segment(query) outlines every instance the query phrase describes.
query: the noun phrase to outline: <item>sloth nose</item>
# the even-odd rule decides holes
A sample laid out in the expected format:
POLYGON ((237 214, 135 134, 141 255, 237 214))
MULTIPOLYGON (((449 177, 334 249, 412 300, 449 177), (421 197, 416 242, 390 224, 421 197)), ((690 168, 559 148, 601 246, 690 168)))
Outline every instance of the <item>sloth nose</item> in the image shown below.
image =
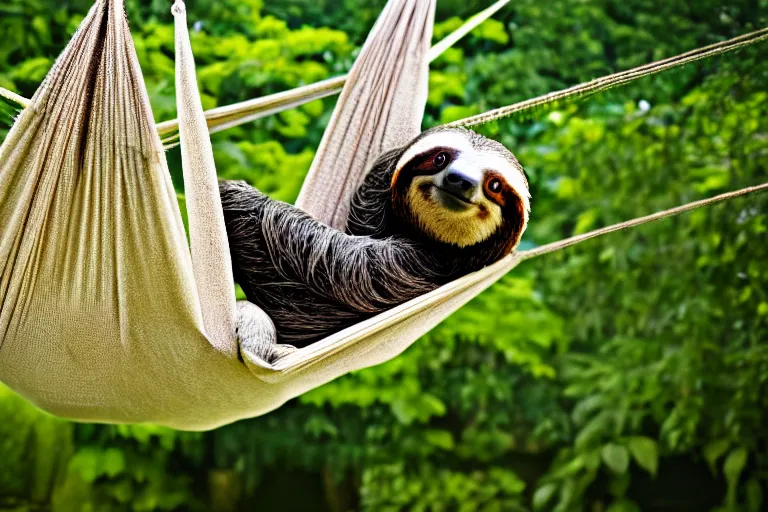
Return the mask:
POLYGON ((452 192, 468 199, 473 195, 475 190, 478 185, 478 181, 473 177, 468 175, 457 169, 449 169, 444 180, 444 186, 452 192))

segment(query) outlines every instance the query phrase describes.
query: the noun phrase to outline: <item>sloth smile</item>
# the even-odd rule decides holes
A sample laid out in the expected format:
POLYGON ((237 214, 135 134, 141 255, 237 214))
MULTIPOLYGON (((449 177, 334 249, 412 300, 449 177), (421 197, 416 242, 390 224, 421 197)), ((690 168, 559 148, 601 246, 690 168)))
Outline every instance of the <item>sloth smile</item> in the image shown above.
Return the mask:
POLYGON ((465 210, 471 206, 475 206, 475 203, 451 191, 436 185, 432 185, 438 192, 438 200, 446 207, 452 210, 457 211, 465 210))

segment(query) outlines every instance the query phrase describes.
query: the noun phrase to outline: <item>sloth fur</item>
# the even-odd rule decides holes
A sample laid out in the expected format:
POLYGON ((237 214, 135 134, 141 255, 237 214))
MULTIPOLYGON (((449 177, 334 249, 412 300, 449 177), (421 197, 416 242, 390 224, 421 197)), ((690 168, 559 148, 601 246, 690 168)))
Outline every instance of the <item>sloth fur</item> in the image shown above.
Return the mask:
POLYGON ((516 248, 527 222, 529 205, 526 176, 514 156, 501 145, 465 129, 438 129, 427 131, 406 146, 385 153, 373 165, 352 201, 346 233, 325 226, 294 206, 273 200, 244 182, 220 182, 220 189, 235 278, 250 301, 263 309, 275 324, 279 343, 303 347, 340 330, 432 290, 498 260, 516 248), (462 162, 487 183, 489 173, 499 177, 491 184, 497 193, 479 191, 472 203, 454 204, 455 198, 434 190, 434 177, 443 175, 453 164, 462 162))

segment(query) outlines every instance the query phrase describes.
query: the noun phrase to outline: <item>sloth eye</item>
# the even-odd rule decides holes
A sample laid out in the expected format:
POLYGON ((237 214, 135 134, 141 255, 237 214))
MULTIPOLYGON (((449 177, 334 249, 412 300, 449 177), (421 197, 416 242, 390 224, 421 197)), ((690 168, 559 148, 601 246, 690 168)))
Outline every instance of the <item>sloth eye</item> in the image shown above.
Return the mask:
POLYGON ((438 168, 442 168, 447 164, 448 160, 448 155, 444 152, 440 152, 435 156, 434 161, 434 165, 438 168))
POLYGON ((488 187, 491 192, 496 193, 500 192, 502 188, 502 184, 500 180, 498 178, 494 178, 489 181, 488 187))

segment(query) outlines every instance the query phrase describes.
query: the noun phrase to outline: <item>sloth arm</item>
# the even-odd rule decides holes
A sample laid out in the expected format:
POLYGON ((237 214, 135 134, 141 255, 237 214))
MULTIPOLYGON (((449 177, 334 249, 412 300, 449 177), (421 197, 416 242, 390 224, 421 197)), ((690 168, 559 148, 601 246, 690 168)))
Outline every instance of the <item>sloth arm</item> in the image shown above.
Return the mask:
POLYGON ((220 182, 220 189, 235 278, 245 292, 248 300, 262 308, 275 324, 280 342, 303 346, 377 313, 433 290, 441 280, 436 271, 440 266, 434 255, 412 241, 400 238, 375 239, 370 237, 349 235, 318 222, 300 209, 272 199, 243 182, 220 182))
POLYGON ((222 182, 220 187, 236 277, 245 278, 247 286, 270 285, 304 288, 319 296, 336 301, 362 313, 375 313, 431 290, 435 288, 435 271, 439 266, 433 257, 412 241, 396 238, 380 239, 346 234, 318 222, 298 208, 272 199, 243 182, 222 182))

